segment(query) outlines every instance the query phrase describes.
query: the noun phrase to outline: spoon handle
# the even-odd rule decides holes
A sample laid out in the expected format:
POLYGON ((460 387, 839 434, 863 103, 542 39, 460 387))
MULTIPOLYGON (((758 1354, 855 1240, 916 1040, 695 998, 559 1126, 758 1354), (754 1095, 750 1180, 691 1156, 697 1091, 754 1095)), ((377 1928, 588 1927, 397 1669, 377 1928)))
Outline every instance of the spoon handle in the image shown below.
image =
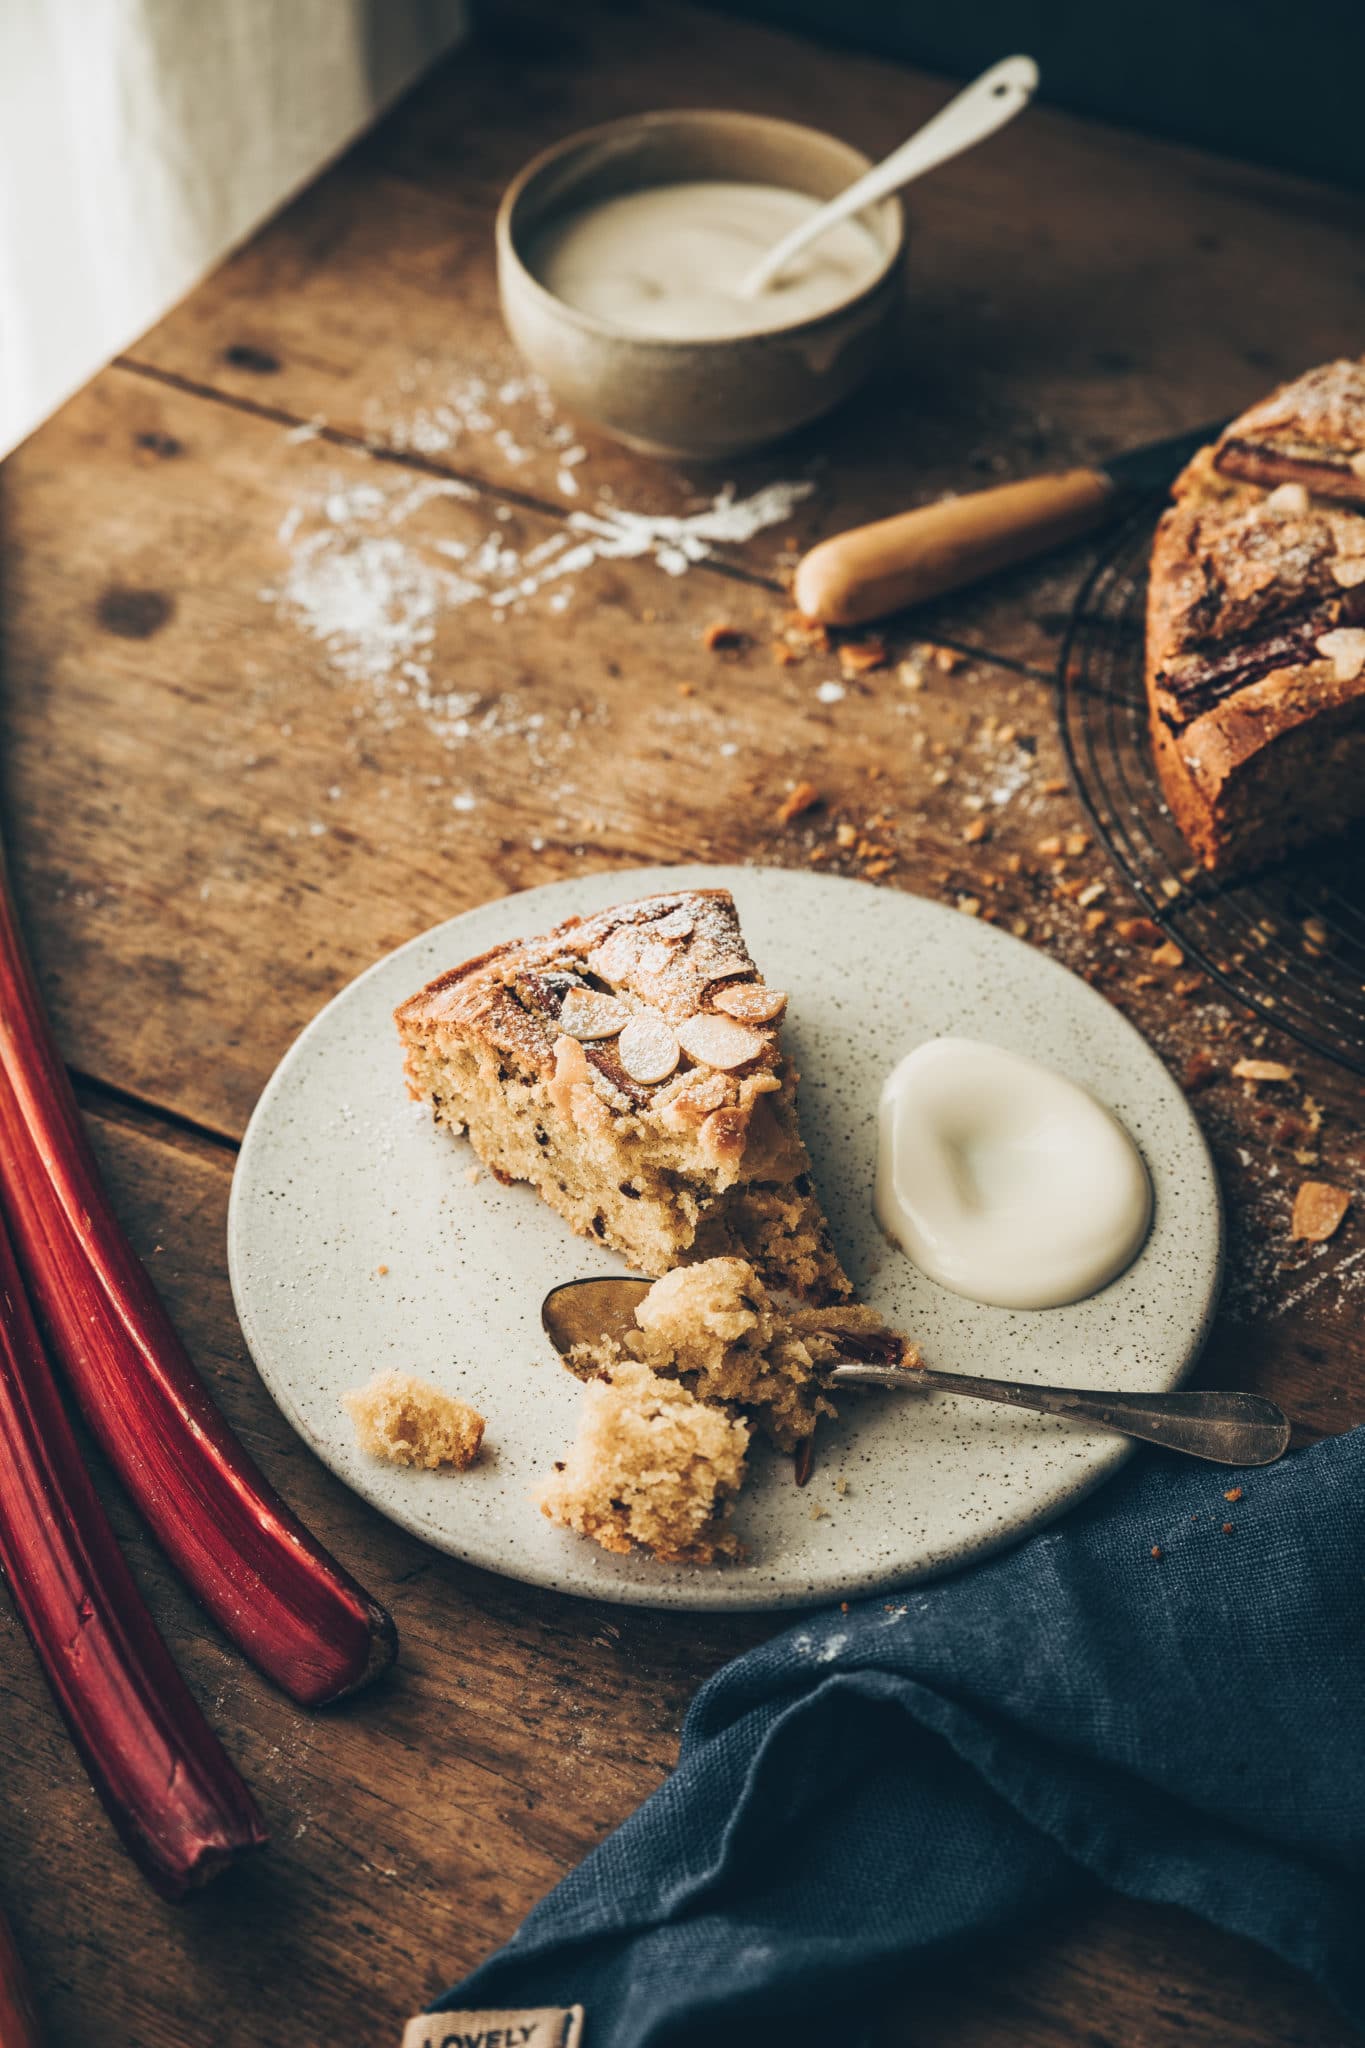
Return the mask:
POLYGON ((978 143, 1007 123, 1028 104, 1038 84, 1038 69, 1030 57, 1019 55, 1003 59, 971 83, 894 152, 802 223, 765 255, 740 286, 740 296, 751 297, 766 288, 801 250, 835 225, 894 193, 907 183, 978 143))
POLYGON ((1117 1394, 1096 1390, 1053 1388, 922 1369, 853 1364, 836 1366, 829 1377, 834 1383, 944 1392, 1053 1415, 1113 1430, 1218 1463, 1251 1466, 1273 1463, 1288 1447, 1291 1426, 1282 1411, 1270 1401, 1250 1393, 1204 1389, 1152 1394, 1117 1394))

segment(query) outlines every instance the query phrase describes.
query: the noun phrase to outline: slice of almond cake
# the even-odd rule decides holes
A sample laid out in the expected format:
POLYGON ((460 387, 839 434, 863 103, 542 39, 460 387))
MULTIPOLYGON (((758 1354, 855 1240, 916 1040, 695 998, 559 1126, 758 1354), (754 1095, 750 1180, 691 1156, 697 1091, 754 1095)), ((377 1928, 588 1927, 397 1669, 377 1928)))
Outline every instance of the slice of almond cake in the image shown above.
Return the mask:
POLYGON ((478 1156, 503 1182, 528 1181, 581 1233, 615 1247, 637 1269, 658 1276, 680 1263, 722 1255, 747 1258, 767 1284, 822 1303, 851 1293, 816 1195, 794 1105, 797 1076, 780 1042, 786 995, 764 984, 742 938, 733 900, 725 890, 690 890, 629 903, 565 923, 541 937, 504 944, 440 976, 396 1010, 410 1093, 430 1103, 437 1121, 469 1137, 478 1156))

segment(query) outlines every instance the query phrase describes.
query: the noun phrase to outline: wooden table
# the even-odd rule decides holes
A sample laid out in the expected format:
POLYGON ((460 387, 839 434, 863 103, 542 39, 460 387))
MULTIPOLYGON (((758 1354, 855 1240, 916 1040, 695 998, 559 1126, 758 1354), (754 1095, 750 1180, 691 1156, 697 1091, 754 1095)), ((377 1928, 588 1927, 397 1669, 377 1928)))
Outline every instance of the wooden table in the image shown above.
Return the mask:
MULTIPOLYGON (((244 1667, 199 1615, 116 1496, 111 1504, 137 1574, 195 1689, 263 1801, 275 1839, 268 1857, 180 1910, 158 1905, 114 1847, 7 1608, 0 1617, 0 1885, 54 2042, 303 2044, 396 2039, 399 2021, 510 1933, 528 1906, 662 1779, 696 1684, 769 1624, 596 1608, 481 1575, 424 1550, 347 1495, 293 1438, 254 1377, 228 1298, 223 1221, 237 1140, 274 1062, 323 1001, 385 950, 463 907, 547 878, 676 858, 816 864, 976 907, 1095 977, 1179 1071, 1207 1046, 1221 1073, 1196 1099, 1220 1161, 1233 1225, 1229 1297, 1207 1374, 1262 1387, 1293 1408, 1308 1436, 1361 1420, 1362 1204, 1320 1253, 1290 1244, 1287 1208, 1310 1148, 1320 1177, 1362 1186, 1352 1086, 1117 930, 1132 908, 1101 850, 1084 843, 1056 738, 1050 671, 1085 549, 896 626, 888 666, 845 679, 831 654, 774 655, 784 570, 811 537, 939 492, 1108 451, 1229 411, 1289 372, 1362 344, 1365 285, 1358 200, 1039 110, 913 201, 911 316, 895 381, 796 445, 700 479, 649 465, 548 415, 513 361, 495 307, 490 224, 497 193, 530 152, 572 128, 648 105, 733 103, 820 123, 881 154, 943 95, 930 79, 668 4, 568 10, 542 3, 495 19, 373 134, 43 429, 2 468, 3 811, 22 915, 119 1209, 228 1415, 283 1492, 396 1612, 404 1654, 392 1681, 339 1710, 306 1717, 244 1667), (777 479, 815 482, 788 516, 675 578, 646 547, 494 604, 583 510, 686 515, 731 479, 741 499, 777 479), (1296 1070, 1274 1100, 1226 1076, 1236 1056, 1259 1050, 1296 1070), (1280 1111, 1321 1103, 1322 1131, 1305 1144, 1280 1111), (783 823, 783 797, 806 779, 822 801, 783 823), (707 650, 712 622, 744 629, 739 651, 707 650), (377 639, 375 604, 387 595, 399 626, 377 639)), ((888 2043, 1329 2045, 1349 2034, 1311 1988, 1263 1954, 1181 1915, 1095 1893, 1086 1905, 888 2003, 888 2043)))

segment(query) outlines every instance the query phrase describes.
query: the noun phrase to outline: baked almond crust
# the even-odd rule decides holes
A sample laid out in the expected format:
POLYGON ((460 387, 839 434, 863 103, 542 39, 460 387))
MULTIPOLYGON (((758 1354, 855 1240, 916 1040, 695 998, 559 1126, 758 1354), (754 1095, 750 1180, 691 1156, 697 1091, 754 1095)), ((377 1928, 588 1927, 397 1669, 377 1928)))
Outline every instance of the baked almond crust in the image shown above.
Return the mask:
POLYGON ((1146 674, 1152 742, 1162 787, 1178 826, 1204 867, 1220 878, 1248 871, 1365 817, 1365 559, 1365 519, 1346 502, 1365 501, 1365 362, 1331 364, 1288 386, 1232 424, 1214 447, 1201 450, 1178 479, 1154 543, 1147 611, 1146 674))
POLYGON ((770 1283, 822 1302, 850 1293, 816 1197, 795 1111, 796 1073, 780 1042, 781 993, 764 985, 744 944, 731 896, 723 890, 693 890, 646 899, 566 922, 546 935, 497 947, 439 977, 396 1011, 410 1094, 431 1104, 436 1121, 468 1136, 483 1163, 502 1181, 528 1181, 579 1231, 612 1245, 637 1269, 659 1275, 683 1261, 733 1253, 749 1257, 770 1283))

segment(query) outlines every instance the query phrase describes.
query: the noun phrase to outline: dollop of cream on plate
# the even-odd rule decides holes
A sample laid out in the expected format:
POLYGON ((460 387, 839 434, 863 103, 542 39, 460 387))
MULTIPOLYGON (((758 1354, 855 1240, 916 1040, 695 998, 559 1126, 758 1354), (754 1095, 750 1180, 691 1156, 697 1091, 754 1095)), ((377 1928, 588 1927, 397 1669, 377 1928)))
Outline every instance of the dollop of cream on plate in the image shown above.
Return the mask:
POLYGON ((1033 1059, 978 1041, 946 1036, 923 1044, 899 1063, 887 1079, 881 1096, 875 1206, 878 1222, 926 1274, 954 1292, 985 1304, 1026 1310, 1061 1306, 1094 1294, 1128 1268, 1145 1241, 1152 1213, 1152 1187, 1141 1155, 1117 1118, 1084 1089, 1033 1059))

